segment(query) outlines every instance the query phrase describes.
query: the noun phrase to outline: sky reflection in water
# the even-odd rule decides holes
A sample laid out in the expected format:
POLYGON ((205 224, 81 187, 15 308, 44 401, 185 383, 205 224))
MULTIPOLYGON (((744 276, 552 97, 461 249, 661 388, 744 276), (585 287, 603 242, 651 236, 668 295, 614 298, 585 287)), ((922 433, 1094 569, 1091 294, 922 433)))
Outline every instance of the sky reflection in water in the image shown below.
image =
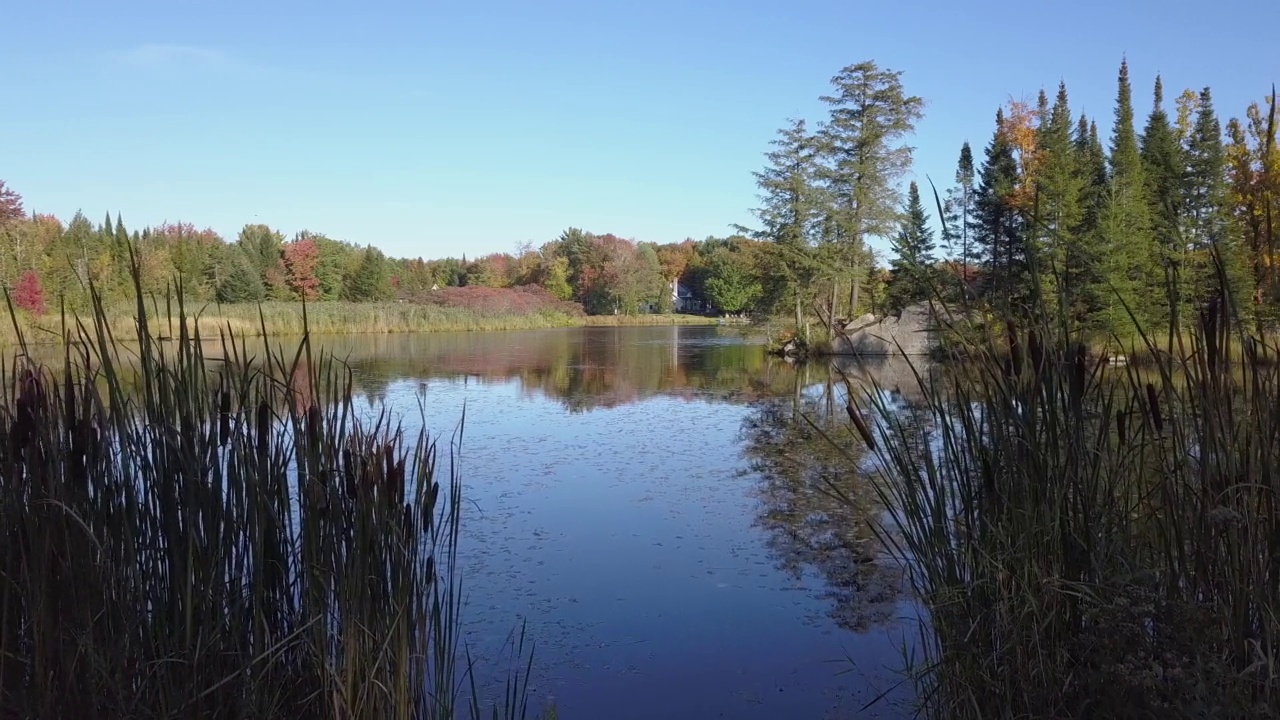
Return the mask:
MULTIPOLYGON (((447 436, 467 409, 461 464, 466 491, 462 553, 466 604, 465 640, 478 658, 492 660, 523 619, 536 646, 532 704, 554 697, 562 718, 749 718, 899 717, 900 711, 880 705, 859 715, 859 707, 894 684, 904 626, 893 619, 910 613, 890 574, 875 564, 868 533, 852 512, 817 490, 823 476, 856 489, 861 485, 799 419, 797 409, 822 417, 833 408, 823 405, 826 370, 794 368, 770 357, 726 327, 564 329, 543 331, 320 339, 321 344, 349 361, 362 390, 415 425, 422 400, 429 430, 447 436)), ((481 679, 499 680, 504 667, 486 661, 481 679)))

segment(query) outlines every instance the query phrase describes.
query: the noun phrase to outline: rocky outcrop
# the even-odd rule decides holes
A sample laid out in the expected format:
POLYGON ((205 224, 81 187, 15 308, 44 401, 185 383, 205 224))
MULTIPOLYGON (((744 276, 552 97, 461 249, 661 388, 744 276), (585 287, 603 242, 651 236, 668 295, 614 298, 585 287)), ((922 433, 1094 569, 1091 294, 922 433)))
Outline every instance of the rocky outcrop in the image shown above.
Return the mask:
POLYGON ((898 316, 879 317, 868 314, 847 323, 842 333, 838 334, 832 345, 832 352, 837 355, 888 356, 921 356, 930 354, 936 340, 933 330, 935 314, 929 303, 918 303, 905 307, 898 316))

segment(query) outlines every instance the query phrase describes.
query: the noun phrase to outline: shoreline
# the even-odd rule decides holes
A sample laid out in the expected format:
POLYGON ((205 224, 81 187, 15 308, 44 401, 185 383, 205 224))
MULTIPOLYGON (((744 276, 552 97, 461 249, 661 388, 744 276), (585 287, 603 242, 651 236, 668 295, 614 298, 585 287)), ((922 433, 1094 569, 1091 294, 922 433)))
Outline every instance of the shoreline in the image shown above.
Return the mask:
MULTIPOLYGON (((465 308, 397 303, 365 303, 333 302, 306 305, 307 327, 312 336, 369 335, 446 332, 473 332, 548 329, 566 327, 610 327, 747 325, 744 320, 674 313, 643 315, 572 315, 555 311, 530 313, 479 311, 465 308)), ((237 337, 280 337, 297 336, 303 333, 303 304, 272 302, 252 305, 205 305, 186 310, 185 315, 202 337, 215 338, 229 331, 237 337)), ((47 315, 38 319, 19 317, 17 324, 27 345, 56 345, 62 342, 62 318, 58 315, 47 315)), ((154 334, 161 340, 176 336, 179 313, 166 314, 162 308, 147 307, 148 320, 154 334)), ((119 308, 106 312, 113 335, 122 340, 134 336, 136 312, 134 308, 119 308)), ((0 347, 19 347, 12 319, 0 328, 0 347)), ((91 317, 92 311, 67 312, 67 324, 73 328, 76 318, 91 317)))

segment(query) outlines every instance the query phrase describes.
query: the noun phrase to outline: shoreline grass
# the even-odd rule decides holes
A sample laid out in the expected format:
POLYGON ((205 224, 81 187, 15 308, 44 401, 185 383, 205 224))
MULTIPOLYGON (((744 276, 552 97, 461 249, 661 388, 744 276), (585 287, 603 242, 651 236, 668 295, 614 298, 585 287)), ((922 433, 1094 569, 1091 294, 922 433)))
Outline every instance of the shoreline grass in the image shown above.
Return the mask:
MULTIPOLYGON (((567 327, 613 327, 667 325, 717 325, 719 318, 681 314, 577 316, 556 310, 521 313, 407 303, 355 303, 334 301, 306 304, 307 332, 312 336, 337 335, 525 330, 567 327)), ((304 334, 302 303, 284 302, 266 302, 261 304, 224 305, 208 304, 186 308, 185 316, 190 329, 199 329, 202 336, 213 339, 228 331, 238 336, 253 337, 266 337, 296 337, 304 334)), ((50 315, 34 318, 19 312, 11 322, 0 324, 0 348, 18 345, 18 331, 27 344, 54 344, 62 342, 61 315, 50 315)), ((149 300, 148 311, 156 337, 165 339, 176 337, 179 317, 174 306, 149 300)), ((117 336, 133 335, 137 310, 131 307, 112 307, 102 312, 101 317, 117 336)))
POLYGON ((929 613, 908 671, 927 718, 1197 717, 1263 718, 1280 716, 1280 479, 1280 370, 1273 347, 1252 336, 1225 304, 1206 308, 1176 353, 1158 352, 1159 337, 1140 335, 1148 360, 1114 367, 1053 320, 963 340, 966 362, 946 364, 942 379, 916 378, 925 396, 924 423, 903 418, 875 391, 849 397, 852 427, 881 462, 875 485, 890 514, 879 535, 910 574, 914 591, 929 613))
MULTIPOLYGON (((480 699, 461 694, 472 674, 460 650, 460 600, 456 561, 462 489, 460 476, 438 477, 436 437, 405 434, 397 420, 384 413, 364 418, 353 404, 349 369, 303 340, 295 347, 276 346, 251 368, 236 336, 223 336, 215 350, 202 341, 200 327, 177 321, 174 342, 163 342, 142 302, 128 359, 99 301, 88 319, 66 332, 61 363, 51 366, 32 363, 20 341, 14 362, 0 365, 0 697, 4 717, 211 718, 311 717, 338 720, 385 718, 420 719, 489 716, 480 699), (139 386, 125 391, 120 373, 126 363, 136 364, 139 386), (299 396, 297 372, 307 373, 305 396, 299 396)), ((530 655, 521 635, 506 696, 492 706, 492 717, 524 718, 530 655)))

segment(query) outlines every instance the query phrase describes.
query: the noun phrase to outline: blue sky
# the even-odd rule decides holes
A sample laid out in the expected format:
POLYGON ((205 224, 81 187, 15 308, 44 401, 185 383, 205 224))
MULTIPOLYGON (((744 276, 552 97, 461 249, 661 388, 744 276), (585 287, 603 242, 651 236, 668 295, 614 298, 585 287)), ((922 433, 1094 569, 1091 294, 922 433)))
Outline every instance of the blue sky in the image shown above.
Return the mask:
POLYGON ((829 80, 842 66, 867 59, 903 72, 907 89, 930 104, 914 139, 917 176, 949 184, 961 142, 969 139, 978 154, 989 138, 996 106, 1066 80, 1075 112, 1085 110, 1110 134, 1117 63, 1128 55, 1140 123, 1149 109, 1150 83, 1160 71, 1170 98, 1183 88, 1211 85, 1223 120, 1263 97, 1280 74, 1273 36, 1253 29, 1280 27, 1280 3, 1261 0, 1134 2, 865 2, 822 0, 677 2, 349 2, 145 0, 18 1, 6 10, 0 59, 8 77, 0 120, 0 174, 34 209, 68 218, 80 208, 93 220, 120 210, 129 226, 186 220, 232 237, 246 222, 265 222, 289 234, 305 228, 405 256, 475 255, 549 241, 569 226, 659 242, 727 234, 732 223, 750 223, 756 190, 752 178, 775 131, 792 115, 820 119, 829 80))

